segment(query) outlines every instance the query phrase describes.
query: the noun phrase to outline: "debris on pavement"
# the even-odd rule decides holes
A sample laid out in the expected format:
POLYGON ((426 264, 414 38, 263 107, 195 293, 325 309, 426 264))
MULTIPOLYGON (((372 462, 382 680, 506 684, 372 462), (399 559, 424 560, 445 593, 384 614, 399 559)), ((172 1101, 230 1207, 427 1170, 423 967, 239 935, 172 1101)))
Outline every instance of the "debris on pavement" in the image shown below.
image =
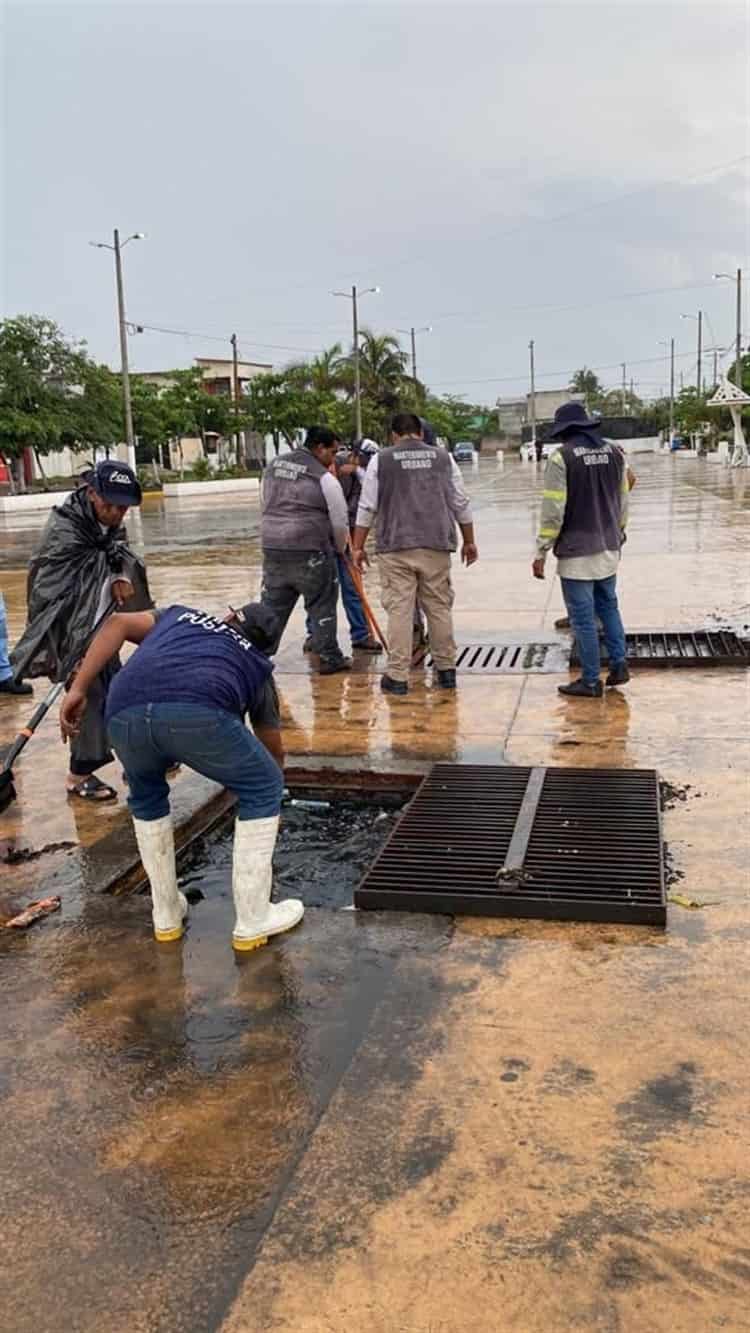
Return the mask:
POLYGON ((25 929, 36 921, 60 909, 61 905, 61 899, 58 895, 33 901, 21 912, 4 923, 5 928, 25 929))

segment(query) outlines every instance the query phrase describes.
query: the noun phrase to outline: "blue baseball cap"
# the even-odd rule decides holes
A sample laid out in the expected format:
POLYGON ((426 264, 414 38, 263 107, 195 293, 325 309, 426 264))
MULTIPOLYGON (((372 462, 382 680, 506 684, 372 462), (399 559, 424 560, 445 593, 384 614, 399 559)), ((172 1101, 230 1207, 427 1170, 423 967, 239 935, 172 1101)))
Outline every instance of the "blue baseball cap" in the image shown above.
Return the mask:
POLYGON ((114 460, 106 460, 97 464, 93 471, 86 476, 86 481, 106 503, 126 507, 141 505, 142 489, 135 473, 128 465, 114 460))

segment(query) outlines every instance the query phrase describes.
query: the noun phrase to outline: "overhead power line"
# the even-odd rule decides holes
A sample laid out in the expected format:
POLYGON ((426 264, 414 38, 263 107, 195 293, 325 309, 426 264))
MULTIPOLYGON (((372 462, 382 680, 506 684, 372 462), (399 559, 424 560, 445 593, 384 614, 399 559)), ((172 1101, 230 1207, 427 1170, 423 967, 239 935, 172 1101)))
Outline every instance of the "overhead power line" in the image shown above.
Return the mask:
MULTIPOLYGON (((230 334, 223 336, 192 330, 178 329, 147 324, 136 320, 128 321, 138 330, 163 334, 226 344, 230 342, 230 334)), ((314 355, 317 349, 304 348, 296 346, 263 343, 251 340, 241 335, 246 346, 277 350, 302 352, 308 355, 314 355)))

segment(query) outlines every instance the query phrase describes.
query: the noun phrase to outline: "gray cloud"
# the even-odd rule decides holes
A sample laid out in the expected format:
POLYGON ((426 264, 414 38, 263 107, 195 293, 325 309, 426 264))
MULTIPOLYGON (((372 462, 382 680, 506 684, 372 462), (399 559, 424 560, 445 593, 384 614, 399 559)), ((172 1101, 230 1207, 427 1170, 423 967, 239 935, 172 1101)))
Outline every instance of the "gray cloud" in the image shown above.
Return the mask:
MULTIPOLYGON (((379 282, 384 292, 363 302, 362 318, 381 328, 433 322, 434 333, 420 342, 420 369, 428 380, 485 401, 522 387, 528 338, 537 339, 539 373, 657 356, 656 338, 674 335, 688 354, 693 332, 680 311, 705 308, 720 342, 732 338, 734 301, 728 284, 711 284, 711 272, 741 263, 747 236, 746 164, 727 165, 748 151, 747 36, 744 6, 621 3, 613 4, 151 4, 10 4, 6 9, 5 309, 46 312, 89 341, 93 354, 117 364, 111 267, 106 252, 89 249, 88 239, 107 239, 113 224, 149 235, 126 251, 128 310, 133 319, 224 336, 238 329, 244 355, 279 362, 294 354, 259 343, 311 349, 348 335, 348 305, 328 295, 333 286, 379 282), (672 286, 689 290, 610 301, 614 295, 672 286)), ((219 343, 146 334, 131 341, 134 362, 152 368, 222 351, 219 343)), ((655 388, 663 368, 656 362, 633 374, 655 388)))

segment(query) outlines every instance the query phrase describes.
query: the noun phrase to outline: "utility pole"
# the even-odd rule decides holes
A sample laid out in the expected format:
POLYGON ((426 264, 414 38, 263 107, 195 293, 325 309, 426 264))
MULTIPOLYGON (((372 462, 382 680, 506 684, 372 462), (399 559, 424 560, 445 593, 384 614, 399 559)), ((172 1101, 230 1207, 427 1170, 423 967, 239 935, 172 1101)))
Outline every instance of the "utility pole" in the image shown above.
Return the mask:
POLYGON ((121 374, 127 450, 129 463, 133 466, 135 455, 135 442, 129 372, 128 349, 121 253, 119 231, 116 227, 113 234, 115 261, 121 365, 121 374))
POLYGON ((416 357, 416 335, 423 333, 432 333, 432 326, 425 326, 419 327, 411 326, 409 330, 401 329, 395 331, 410 336, 412 377, 416 389, 418 383, 416 357))
POLYGON ((736 277, 736 337, 735 360, 735 384, 738 389, 742 389, 742 367, 741 344, 741 298, 742 270, 738 267, 736 277))
POLYGON ((670 340, 670 389, 669 412, 669 438, 670 450, 674 434, 674 412, 675 390, 675 341, 673 336, 670 340))
POLYGON ((352 285, 350 292, 334 291, 330 294, 336 296, 345 297, 352 302, 354 375, 355 417, 355 437, 358 442, 362 437, 360 356, 358 314, 358 296, 370 293, 378 294, 381 289, 377 286, 367 288, 359 293, 356 285, 352 285))
POLYGON ((533 339, 529 341, 530 364, 530 407, 532 438, 531 442, 534 447, 536 444, 536 410, 535 387, 535 365, 534 354, 535 344, 533 339))
POLYGON ((742 291, 742 269, 738 268, 735 276, 725 273, 713 273, 714 279, 725 279, 736 282, 736 325, 735 348, 735 384, 737 388, 742 388, 742 354, 741 345, 742 291))
POLYGON ((713 353, 713 378, 712 383, 714 388, 716 388, 718 383, 718 349, 714 348, 713 353))
POLYGON ((697 318, 698 322, 697 360, 697 375, 696 380, 698 395, 701 396, 702 386, 702 318, 703 312, 699 309, 697 318))
POLYGON ((626 399, 627 393, 626 368, 626 363, 622 363, 622 407, 623 415, 627 415, 627 403, 626 399))
MULTIPOLYGON (((113 232, 113 244, 92 241, 88 243, 96 248, 113 250, 115 258, 117 305, 121 360, 121 374, 126 440, 129 464, 135 468, 135 437, 133 425, 128 356, 127 329, 123 283, 121 251, 130 241, 144 239, 144 233, 137 232, 130 235, 121 243, 118 230, 116 227, 113 232)), ((139 326, 134 331, 142 331, 139 326)))
POLYGON ((357 296, 357 286, 353 285, 351 291, 353 318, 353 344, 355 379, 355 441, 359 442, 362 437, 361 392, 359 336, 357 296))
POLYGON ((237 334, 233 333, 230 339, 232 350, 232 394, 235 423, 234 439, 235 455, 235 461, 239 466, 239 429, 238 425, 239 417, 239 390, 237 334))

